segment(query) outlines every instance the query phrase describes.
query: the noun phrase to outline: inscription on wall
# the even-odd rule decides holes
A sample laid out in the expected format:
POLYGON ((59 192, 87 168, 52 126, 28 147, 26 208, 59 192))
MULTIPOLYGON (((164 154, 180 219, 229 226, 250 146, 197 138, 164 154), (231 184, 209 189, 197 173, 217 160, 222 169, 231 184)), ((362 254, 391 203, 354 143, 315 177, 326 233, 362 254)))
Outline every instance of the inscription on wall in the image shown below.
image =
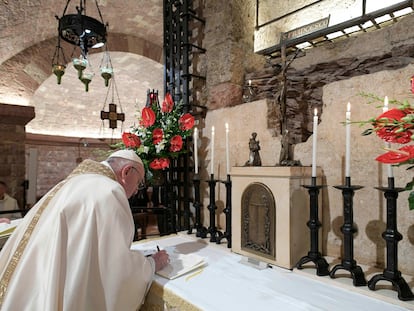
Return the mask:
POLYGON ((390 5, 389 1, 366 0, 321 0, 317 1, 305 0, 295 2, 294 7, 292 1, 268 0, 260 0, 258 3, 258 14, 254 42, 254 50, 256 53, 265 54, 280 45, 283 33, 288 33, 292 38, 309 34, 324 27, 333 26, 358 17, 363 16, 364 8, 366 14, 382 9, 390 5), (329 21, 325 20, 329 15, 329 21), (275 6, 278 10, 274 10, 275 6))

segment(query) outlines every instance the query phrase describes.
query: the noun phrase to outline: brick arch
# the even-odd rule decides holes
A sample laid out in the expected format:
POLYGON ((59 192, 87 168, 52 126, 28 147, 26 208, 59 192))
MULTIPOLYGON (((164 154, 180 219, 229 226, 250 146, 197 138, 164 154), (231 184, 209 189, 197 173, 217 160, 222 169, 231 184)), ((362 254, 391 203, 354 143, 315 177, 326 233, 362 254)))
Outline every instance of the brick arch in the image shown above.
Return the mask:
MULTIPOLYGON (((51 69, 51 65, 57 39, 54 37, 35 44, 12 57, 0 65, 0 103, 27 105, 34 93, 45 80, 52 75, 51 69)), ((162 62, 162 47, 147 40, 142 38, 126 34, 114 33, 108 34, 108 47, 110 51, 126 52, 141 55, 160 63, 162 62)), ((74 47, 63 42, 62 46, 68 63, 74 47)), ((100 48, 98 52, 103 52, 100 48)))

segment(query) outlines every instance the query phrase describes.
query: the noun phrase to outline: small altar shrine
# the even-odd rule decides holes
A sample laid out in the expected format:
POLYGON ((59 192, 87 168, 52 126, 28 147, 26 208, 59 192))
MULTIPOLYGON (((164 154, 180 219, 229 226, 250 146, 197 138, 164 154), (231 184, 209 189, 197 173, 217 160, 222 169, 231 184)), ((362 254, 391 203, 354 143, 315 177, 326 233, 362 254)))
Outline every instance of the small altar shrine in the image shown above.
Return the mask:
MULTIPOLYGON (((231 171, 232 183, 232 222, 233 226, 232 237, 232 251, 248 257, 289 269, 293 268, 303 254, 306 254, 310 244, 307 223, 309 216, 309 198, 308 191, 302 186, 311 183, 311 167, 288 166, 282 167, 232 167, 231 171)), ((319 216, 323 209, 319 203, 319 216)))

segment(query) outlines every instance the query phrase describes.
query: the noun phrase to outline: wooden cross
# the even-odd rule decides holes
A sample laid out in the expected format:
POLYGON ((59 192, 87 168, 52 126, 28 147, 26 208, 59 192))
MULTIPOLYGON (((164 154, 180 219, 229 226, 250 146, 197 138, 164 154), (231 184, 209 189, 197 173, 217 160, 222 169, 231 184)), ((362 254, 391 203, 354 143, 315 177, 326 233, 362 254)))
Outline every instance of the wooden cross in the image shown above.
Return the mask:
POLYGON ((109 111, 107 112, 102 110, 101 113, 101 120, 109 120, 109 126, 112 130, 113 129, 117 128, 117 121, 121 121, 124 122, 125 120, 125 114, 121 112, 122 113, 117 113, 116 111, 117 107, 115 104, 111 103, 109 105, 109 111))

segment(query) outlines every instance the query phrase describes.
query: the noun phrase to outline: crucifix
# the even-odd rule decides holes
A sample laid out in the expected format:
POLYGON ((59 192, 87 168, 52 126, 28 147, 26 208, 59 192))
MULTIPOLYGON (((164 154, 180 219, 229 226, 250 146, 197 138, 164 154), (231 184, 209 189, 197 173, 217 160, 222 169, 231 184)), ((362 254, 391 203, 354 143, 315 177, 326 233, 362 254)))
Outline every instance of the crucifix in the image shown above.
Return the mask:
POLYGON ((109 111, 101 111, 101 120, 109 120, 109 126, 112 130, 113 129, 117 128, 117 121, 125 122, 125 115, 123 112, 119 113, 117 113, 117 105, 112 103, 110 103, 109 106, 109 111))
POLYGON ((281 141, 281 148, 279 160, 279 165, 283 166, 287 166, 298 165, 297 161, 294 160, 293 149, 293 145, 290 139, 290 134, 287 123, 287 116, 286 112, 287 108, 286 100, 287 86, 287 82, 286 73, 288 68, 291 63, 296 57, 299 51, 298 49, 293 58, 287 63, 286 50, 286 33, 281 33, 281 69, 281 77, 280 81, 281 85, 280 93, 278 99, 280 106, 280 133, 282 138, 281 141))

